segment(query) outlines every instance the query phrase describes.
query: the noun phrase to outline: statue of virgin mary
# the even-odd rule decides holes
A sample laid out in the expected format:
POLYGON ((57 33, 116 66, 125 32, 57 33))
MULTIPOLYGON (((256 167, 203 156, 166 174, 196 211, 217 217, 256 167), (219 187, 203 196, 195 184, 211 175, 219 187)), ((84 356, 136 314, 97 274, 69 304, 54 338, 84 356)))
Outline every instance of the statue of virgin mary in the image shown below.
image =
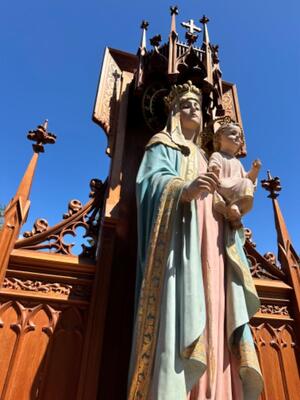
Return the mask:
POLYGON ((138 235, 138 258, 136 296, 136 315, 130 368, 128 400, 253 400, 258 398, 263 386, 261 374, 250 329, 248 323, 260 306, 243 247, 244 239, 243 230, 233 230, 223 216, 214 211, 212 205, 213 193, 218 184, 218 178, 211 172, 207 172, 207 159, 200 145, 200 133, 202 129, 201 91, 189 81, 182 85, 174 86, 166 100, 169 107, 169 117, 165 129, 152 137, 147 146, 137 177, 138 235))

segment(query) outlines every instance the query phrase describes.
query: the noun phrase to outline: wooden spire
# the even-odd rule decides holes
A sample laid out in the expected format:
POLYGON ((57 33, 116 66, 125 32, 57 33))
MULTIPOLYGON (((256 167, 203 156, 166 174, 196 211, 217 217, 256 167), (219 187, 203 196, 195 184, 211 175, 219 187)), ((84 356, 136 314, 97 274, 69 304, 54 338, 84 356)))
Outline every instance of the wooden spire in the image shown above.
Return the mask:
POLYGON ((213 84, 213 67, 212 54, 211 47, 208 30, 207 23, 208 25, 209 20, 204 14, 201 20, 200 18, 200 23, 204 24, 203 25, 203 38, 202 49, 205 53, 203 62, 205 66, 207 73, 206 81, 210 83, 211 84, 213 84))
POLYGON ((143 20, 141 24, 142 33, 140 45, 138 52, 139 55, 145 55, 146 51, 146 32, 148 28, 149 24, 146 20, 143 20))
POLYGON ((269 193, 268 197, 272 199, 274 213, 276 230, 277 232, 277 240, 279 245, 285 249, 287 249, 289 243, 291 243, 290 237, 280 208, 277 199, 279 195, 279 191, 281 191, 281 186, 279 177, 272 177, 270 171, 267 171, 267 179, 262 181, 262 187, 266 189, 269 193))
POLYGON ((13 250, 16 240, 17 240, 22 226, 26 221, 30 205, 29 196, 37 164, 39 153, 44 151, 44 145, 48 143, 55 143, 56 136, 48 132, 47 131, 48 121, 46 120, 43 125, 39 125, 35 131, 28 131, 28 139, 36 142, 33 146, 34 153, 30 161, 16 193, 4 211, 4 221, 0 236, 0 286, 2 285, 5 275, 11 251, 13 250))
POLYGON ((170 7, 171 17, 171 25, 169 37, 169 47, 168 68, 168 74, 175 74, 177 71, 176 63, 177 55, 177 49, 176 45, 178 40, 178 35, 176 29, 176 15, 178 15, 178 7, 176 6, 172 6, 170 7))
POLYGON ((202 18, 199 22, 203 24, 203 43, 209 45, 210 41, 209 36, 207 24, 209 21, 209 20, 204 14, 202 18))
POLYGON ((138 69, 136 74, 135 83, 135 88, 138 89, 143 85, 144 69, 144 58, 147 53, 146 44, 146 32, 148 28, 149 24, 146 20, 143 20, 140 27, 142 30, 142 32, 140 44, 137 54, 139 61, 138 69))
POLYGON ((267 179, 261 181, 262 185, 269 193, 268 197, 272 199, 273 208, 275 221, 275 225, 277 233, 278 251, 278 258, 281 264, 282 269, 287 275, 290 285, 294 288, 295 298, 297 306, 296 314, 300 323, 300 271, 299 258, 292 245, 289 233, 283 216, 277 198, 281 189, 280 179, 277 177, 272 177, 269 170, 267 173, 267 179))

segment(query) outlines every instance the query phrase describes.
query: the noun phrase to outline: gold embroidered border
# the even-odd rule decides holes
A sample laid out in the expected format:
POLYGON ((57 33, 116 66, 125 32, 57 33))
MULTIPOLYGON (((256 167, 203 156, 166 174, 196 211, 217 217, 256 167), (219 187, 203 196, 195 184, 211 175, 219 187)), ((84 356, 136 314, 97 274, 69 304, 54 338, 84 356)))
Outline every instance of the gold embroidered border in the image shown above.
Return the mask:
MULTIPOLYGON (((181 161, 180 176, 187 181, 191 181, 198 177, 199 173, 200 157, 200 151, 198 147, 193 143, 186 142, 186 146, 190 149, 190 154, 187 156, 182 155, 181 161)), ((152 146, 158 144, 163 144, 174 149, 181 151, 181 149, 178 145, 174 143, 168 134, 164 132, 160 132, 152 137, 148 143, 147 142, 146 149, 152 146)))
POLYGON ((200 362, 204 364, 206 364, 206 348, 204 335, 202 335, 197 339, 189 346, 184 349, 181 355, 185 358, 188 359, 192 359, 200 362))
POLYGON ((260 369, 255 347, 249 343, 243 342, 239 344, 240 363, 240 367, 248 367, 253 368, 260 372, 260 369))
POLYGON ((200 155, 199 150, 196 145, 195 146, 192 142, 189 147, 190 149, 190 153, 188 157, 182 156, 181 162, 180 175, 183 179, 188 182, 193 180, 197 178, 199 175, 199 171, 200 161, 199 159, 200 155))
POLYGON ((173 178, 166 186, 162 194, 157 217, 152 231, 145 271, 140 297, 138 310, 136 352, 135 369, 133 374, 128 400, 146 400, 149 394, 151 378, 157 340, 162 292, 164 283, 165 268, 168 254, 171 231, 170 227, 173 217, 175 205, 178 200, 178 194, 183 185, 182 179, 178 178, 173 178))
POLYGON ((238 360, 239 362, 239 368, 245 367, 248 368, 252 368, 256 370, 257 372, 261 374, 260 368, 255 348, 253 345, 247 342, 243 341, 242 341, 237 344, 233 345, 231 350, 232 352, 238 360))
POLYGON ((172 141, 172 140, 169 134, 165 132, 162 131, 154 135, 147 144, 145 148, 146 150, 150 147, 157 144, 163 144, 167 146, 175 149, 180 151, 180 147, 172 141))
POLYGON ((257 298, 257 292, 255 288, 254 283, 247 264, 245 264, 238 251, 235 243, 232 243, 227 249, 228 254, 233 261, 240 267, 240 270, 243 276, 244 282, 247 289, 249 291, 255 295, 257 298))
MULTIPOLYGON (((189 157, 182 157, 181 165, 180 174, 183 179, 188 182, 196 179, 199 175, 200 157, 200 153, 198 147, 192 143, 189 148, 190 148, 190 153, 189 157)), ((206 364, 207 359, 206 354, 206 347, 205 342, 204 335, 199 336, 193 343, 182 351, 181 356, 187 359, 192 359, 200 362, 206 364)))

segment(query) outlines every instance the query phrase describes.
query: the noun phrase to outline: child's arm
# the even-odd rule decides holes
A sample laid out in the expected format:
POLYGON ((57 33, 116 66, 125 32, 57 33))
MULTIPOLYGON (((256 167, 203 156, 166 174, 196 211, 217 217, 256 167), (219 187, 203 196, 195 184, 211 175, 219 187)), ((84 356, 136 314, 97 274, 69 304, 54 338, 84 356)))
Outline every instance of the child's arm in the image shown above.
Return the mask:
POLYGON ((247 178, 248 178, 254 183, 252 184, 256 184, 256 182, 261 166, 262 165, 260 160, 258 159, 257 159, 253 161, 251 170, 247 173, 247 178))
POLYGON ((222 157, 220 153, 216 152, 214 152, 211 156, 209 160, 208 167, 208 171, 211 172, 215 173, 218 177, 220 176, 220 172, 222 167, 222 160, 221 162, 222 157))

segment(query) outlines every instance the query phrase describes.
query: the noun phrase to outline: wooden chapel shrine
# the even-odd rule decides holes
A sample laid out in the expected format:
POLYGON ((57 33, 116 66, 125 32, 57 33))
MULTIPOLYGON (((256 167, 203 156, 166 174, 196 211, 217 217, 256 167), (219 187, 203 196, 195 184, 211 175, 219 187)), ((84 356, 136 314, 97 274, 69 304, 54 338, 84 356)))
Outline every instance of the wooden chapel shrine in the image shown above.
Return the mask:
MULTIPOLYGON (((157 35, 150 39, 151 50, 146 47, 147 22, 143 20, 141 44, 136 55, 109 48, 105 52, 96 98, 93 119, 106 133, 108 142, 107 153, 111 159, 110 170, 106 181, 91 180, 90 200, 84 205, 78 200, 71 200, 60 223, 50 227, 44 218, 37 219, 31 231, 24 232, 21 240, 19 235, 30 208, 30 191, 39 155, 47 143, 55 143, 55 135, 49 133, 47 121, 28 134, 28 138, 34 141, 33 155, 15 196, 5 209, 3 225, 0 234, 0 347, 0 400, 125 400, 133 321, 137 235, 136 230, 135 177, 147 142, 153 134, 163 128, 166 120, 163 99, 173 83, 181 83, 189 79, 203 91, 204 141, 207 151, 211 151, 211 140, 216 119, 226 117, 242 124, 235 84, 222 80, 218 47, 210 42, 208 31, 208 17, 201 18, 203 40, 199 46, 197 41, 200 30, 192 20, 182 24, 187 29, 185 41, 180 41, 176 28, 177 7, 171 7, 171 28, 167 42, 162 44, 161 36, 157 35), (64 235, 69 234, 76 236, 77 227, 84 227, 90 246, 84 245, 81 256, 72 255, 72 245, 64 243, 64 235)), ((273 205, 278 245, 278 259, 271 253, 261 255, 257 250, 250 230, 245 228, 246 238, 245 249, 254 281, 261 300, 260 310, 251 321, 251 327, 265 383, 261 400, 299 400, 300 273, 299 260, 290 238, 276 197, 281 189, 279 179, 268 174, 262 185, 268 192, 273 205)), ((241 157, 247 152, 244 147, 241 157)))

